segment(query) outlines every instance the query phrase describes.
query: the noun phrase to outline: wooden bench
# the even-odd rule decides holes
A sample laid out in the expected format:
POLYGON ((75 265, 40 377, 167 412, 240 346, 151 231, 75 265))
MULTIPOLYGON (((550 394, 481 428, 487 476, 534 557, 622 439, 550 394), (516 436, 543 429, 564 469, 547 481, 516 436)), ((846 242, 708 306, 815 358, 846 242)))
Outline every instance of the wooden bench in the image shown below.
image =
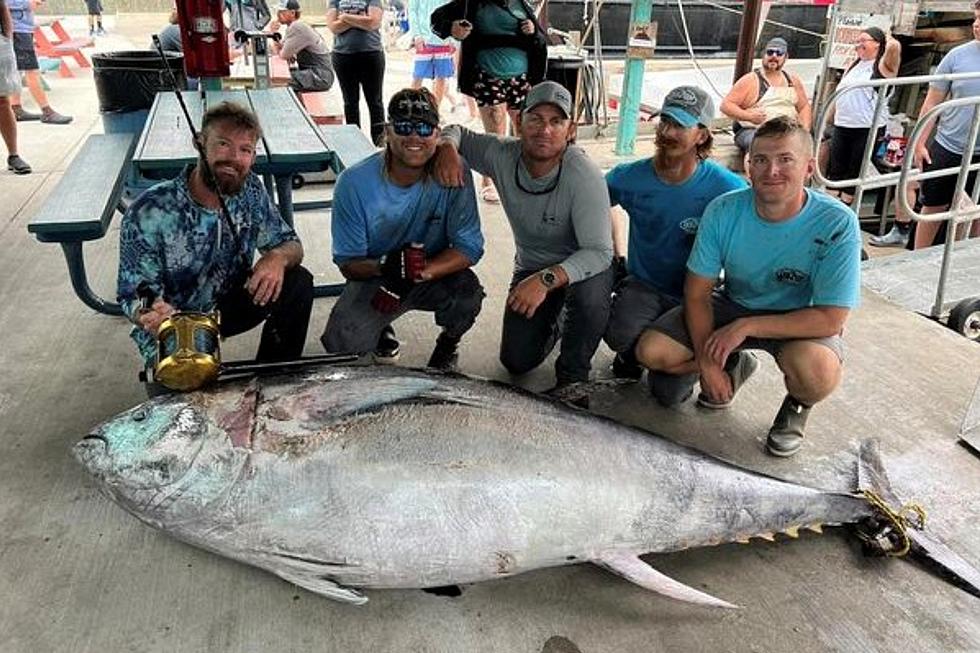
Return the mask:
POLYGON ((93 46, 93 42, 91 38, 84 37, 80 38, 72 38, 58 20, 53 20, 48 26, 40 25, 36 26, 33 31, 36 51, 41 56, 59 60, 59 76, 64 77, 73 77, 74 73, 64 61, 64 57, 72 57, 81 68, 90 68, 91 64, 82 52, 81 48, 93 46), (49 38, 44 28, 50 29, 54 33, 54 38, 49 38))
POLYGON ((331 166, 335 174, 339 174, 345 169, 375 153, 378 149, 357 125, 327 125, 320 128, 324 142, 333 154, 334 159, 331 166))
POLYGON ((73 289, 81 301, 95 310, 110 315, 122 315, 119 304, 105 301, 94 293, 88 284, 82 249, 82 242, 101 239, 105 234, 120 201, 136 138, 135 134, 119 134, 90 135, 38 212, 28 224, 28 229, 39 241, 60 243, 64 253, 73 289))
POLYGON ((327 90, 318 92, 303 92, 299 94, 305 108, 315 124, 320 125, 339 125, 343 124, 343 118, 342 107, 336 106, 336 102, 331 101, 330 94, 327 90))

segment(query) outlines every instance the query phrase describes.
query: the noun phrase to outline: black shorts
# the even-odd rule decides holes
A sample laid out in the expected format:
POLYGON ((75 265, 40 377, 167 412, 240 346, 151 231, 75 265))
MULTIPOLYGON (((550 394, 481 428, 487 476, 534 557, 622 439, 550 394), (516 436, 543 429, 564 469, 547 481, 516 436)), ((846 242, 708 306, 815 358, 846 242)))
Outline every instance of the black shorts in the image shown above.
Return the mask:
POLYGON ((40 69, 35 49, 33 33, 13 32, 13 41, 17 70, 22 71, 31 71, 40 69))
POLYGON ((503 78, 495 78, 481 68, 478 68, 477 78, 473 86, 473 96, 478 106, 493 106, 506 103, 508 109, 513 111, 520 110, 523 106, 524 100, 530 87, 526 73, 515 77, 503 78))
MULTIPOLYGON (((922 181, 920 199, 923 207, 944 207, 951 204, 957 180, 957 173, 953 172, 946 176, 922 181)), ((953 167, 960 167, 964 155, 952 153, 935 141, 930 144, 928 150, 932 163, 925 165, 925 171, 936 170, 953 167)), ((976 179, 976 172, 972 172, 968 177, 965 189, 966 195, 971 195, 976 179)), ((980 162, 980 155, 974 155, 972 162, 980 162)))
POLYGON ((85 0, 87 6, 88 14, 91 15, 101 15, 103 11, 101 0, 85 0))

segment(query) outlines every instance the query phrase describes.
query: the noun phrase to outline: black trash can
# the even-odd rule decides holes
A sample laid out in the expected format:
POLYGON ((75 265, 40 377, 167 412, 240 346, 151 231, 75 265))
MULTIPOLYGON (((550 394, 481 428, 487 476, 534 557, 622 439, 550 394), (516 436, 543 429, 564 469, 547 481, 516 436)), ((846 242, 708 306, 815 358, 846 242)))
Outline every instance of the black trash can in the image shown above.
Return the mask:
POLYGON ((562 55, 549 53, 546 74, 546 79, 559 83, 569 91, 574 99, 576 93, 580 72, 584 64, 584 60, 581 56, 569 54, 562 55))
MULTIPOLYGON (((105 133, 140 133, 157 92, 172 90, 173 86, 171 79, 158 52, 151 50, 138 51, 121 51, 96 53, 92 55, 93 73, 105 133)), ((178 88, 186 89, 186 78, 183 66, 183 53, 165 51, 167 63, 177 80, 178 88)))

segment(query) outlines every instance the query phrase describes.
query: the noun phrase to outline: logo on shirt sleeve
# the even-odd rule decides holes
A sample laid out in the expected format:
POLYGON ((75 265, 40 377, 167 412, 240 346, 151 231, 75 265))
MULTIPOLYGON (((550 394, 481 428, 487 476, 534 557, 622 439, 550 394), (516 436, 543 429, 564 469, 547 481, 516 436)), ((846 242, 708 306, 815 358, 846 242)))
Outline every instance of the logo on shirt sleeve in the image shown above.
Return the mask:
POLYGON ((803 284, 808 281, 809 276, 806 272, 792 268, 781 268, 775 272, 776 280, 781 283, 797 286, 803 284))

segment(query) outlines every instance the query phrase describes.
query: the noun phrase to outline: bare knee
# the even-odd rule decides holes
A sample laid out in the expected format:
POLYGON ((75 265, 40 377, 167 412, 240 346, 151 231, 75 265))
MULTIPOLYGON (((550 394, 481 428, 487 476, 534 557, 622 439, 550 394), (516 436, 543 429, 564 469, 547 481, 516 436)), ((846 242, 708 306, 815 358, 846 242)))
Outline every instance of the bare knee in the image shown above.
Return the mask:
POLYGON ((669 372, 689 361, 693 358, 693 353, 683 345, 663 333, 647 329, 641 336, 636 345, 635 352, 638 362, 648 369, 656 371, 665 371, 669 372))
POLYGON ((804 403, 811 405, 829 396, 840 383, 842 376, 842 365, 835 352, 828 348, 814 343, 793 343, 797 346, 789 346, 780 354, 779 364, 783 372, 787 389, 789 393, 804 403))

